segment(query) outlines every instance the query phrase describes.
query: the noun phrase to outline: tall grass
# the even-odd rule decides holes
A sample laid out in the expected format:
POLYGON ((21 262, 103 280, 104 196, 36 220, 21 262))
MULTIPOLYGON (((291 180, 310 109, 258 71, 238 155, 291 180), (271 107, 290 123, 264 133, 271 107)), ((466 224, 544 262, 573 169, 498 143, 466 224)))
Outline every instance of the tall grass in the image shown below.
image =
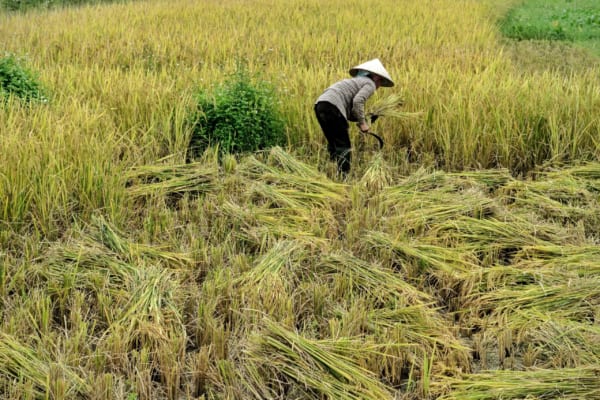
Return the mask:
POLYGON ((546 159, 569 159, 595 157, 597 125, 593 110, 599 96, 593 84, 595 71, 574 76, 552 73, 524 77, 503 53, 495 27, 486 14, 485 3, 469 1, 453 4, 434 0, 417 4, 378 3, 369 10, 376 18, 363 20, 354 10, 358 2, 345 3, 341 11, 337 4, 306 1, 285 5, 279 2, 260 3, 253 7, 238 1, 193 3, 182 1, 167 7, 159 2, 82 8, 23 16, 3 16, 3 47, 20 55, 26 47, 33 64, 58 97, 67 99, 82 98, 80 104, 98 106, 98 113, 131 138, 140 137, 151 158, 164 149, 166 140, 173 140, 172 152, 182 152, 186 140, 177 140, 186 133, 171 129, 178 125, 170 119, 180 115, 196 85, 207 87, 221 82, 223 75, 233 71, 238 60, 246 60, 250 69, 264 73, 287 99, 282 105, 289 122, 291 144, 313 146, 322 139, 309 105, 331 81, 345 77, 345 70, 369 54, 382 58, 396 81, 405 101, 405 111, 424 111, 426 118, 411 120, 382 119, 378 131, 389 145, 386 150, 390 157, 397 157, 399 147, 407 145, 419 154, 428 153, 436 157, 439 165, 449 168, 504 166, 520 172, 546 159), (344 28, 359 23, 364 27, 362 34, 350 39, 344 28), (167 29, 155 30, 158 23, 167 29), (69 89, 70 82, 78 83, 69 89))

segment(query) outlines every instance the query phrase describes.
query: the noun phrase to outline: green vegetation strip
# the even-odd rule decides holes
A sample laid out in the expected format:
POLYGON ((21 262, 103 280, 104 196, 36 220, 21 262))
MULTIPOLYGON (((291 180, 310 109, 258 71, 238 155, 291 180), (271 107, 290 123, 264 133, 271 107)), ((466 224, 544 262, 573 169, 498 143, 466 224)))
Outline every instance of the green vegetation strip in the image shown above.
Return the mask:
POLYGON ((502 24, 502 31, 507 37, 522 40, 559 40, 570 41, 590 49, 600 56, 600 3, 595 0, 529 0, 523 2, 509 12, 502 24))

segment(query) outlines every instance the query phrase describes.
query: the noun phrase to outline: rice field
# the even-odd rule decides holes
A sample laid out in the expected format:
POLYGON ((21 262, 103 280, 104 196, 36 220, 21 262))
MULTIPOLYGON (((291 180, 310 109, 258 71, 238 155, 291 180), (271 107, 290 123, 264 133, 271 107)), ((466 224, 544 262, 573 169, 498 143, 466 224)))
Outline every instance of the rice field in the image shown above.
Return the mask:
POLYGON ((0 399, 600 399, 600 214, 599 109, 598 64, 594 56, 574 57, 582 51, 560 47, 564 62, 544 59, 545 49, 524 43, 514 46, 501 37, 496 22, 517 1, 457 0, 379 0, 366 7, 360 1, 275 0, 150 0, 0 15, 0 49, 23 56, 48 90, 48 102, 25 105, 12 98, 0 108, 0 399), (252 154, 222 155, 211 147, 199 159, 187 164, 185 155, 190 136, 187 120, 196 90, 220 83, 242 61, 277 87, 286 121, 287 145, 252 154), (314 100, 332 81, 345 77, 349 67, 379 56, 398 86, 381 90, 369 104, 374 110, 391 98, 404 100, 403 112, 382 117, 372 127, 387 142, 382 150, 353 131, 353 166, 348 179, 337 177, 311 107, 314 100))

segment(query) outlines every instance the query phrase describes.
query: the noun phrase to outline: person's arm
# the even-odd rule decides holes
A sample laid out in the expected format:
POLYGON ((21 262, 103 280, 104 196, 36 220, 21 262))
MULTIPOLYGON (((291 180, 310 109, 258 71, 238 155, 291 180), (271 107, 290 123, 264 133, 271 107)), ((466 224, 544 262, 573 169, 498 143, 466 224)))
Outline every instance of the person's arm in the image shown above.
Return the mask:
POLYGON ((376 87, 374 83, 363 86, 353 98, 353 105, 352 112, 355 117, 357 121, 357 125, 362 132, 366 132, 369 130, 369 126, 366 120, 365 113, 365 104, 368 98, 372 96, 375 93, 376 87))

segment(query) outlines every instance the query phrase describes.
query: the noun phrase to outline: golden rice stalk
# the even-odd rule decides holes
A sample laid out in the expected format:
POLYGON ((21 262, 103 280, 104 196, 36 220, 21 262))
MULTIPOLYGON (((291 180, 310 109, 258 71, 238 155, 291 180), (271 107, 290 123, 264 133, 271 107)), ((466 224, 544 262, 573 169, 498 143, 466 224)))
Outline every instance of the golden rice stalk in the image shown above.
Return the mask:
POLYGON ((83 233, 80 239, 71 238, 67 243, 63 243, 53 246, 38 259, 32 266, 32 275, 42 280, 47 286, 50 292, 59 291, 68 295, 71 289, 83 289, 99 293, 102 297, 106 294, 114 294, 120 297, 120 293, 130 276, 136 272, 139 267, 111 251, 99 241, 83 233))
POLYGON ((528 181, 524 182, 523 185, 526 193, 535 193, 545 195, 551 199, 559 202, 563 204, 584 204, 592 200, 594 196, 589 191, 586 187, 585 182, 569 175, 561 175, 563 176, 547 177, 542 180, 528 181))
POLYGON ((544 270, 555 274, 564 276, 569 275, 579 277, 600 276, 600 264, 598 260, 600 256, 600 248, 595 245, 563 245, 545 244, 541 245, 524 246, 515 256, 515 263, 518 263, 519 268, 524 268, 541 271, 540 268, 544 268, 544 270))
POLYGON ((397 184, 397 187, 391 188, 392 192, 401 191, 427 191, 436 189, 447 192, 458 192, 471 188, 478 188, 485 192, 502 187, 514 181, 508 169, 479 170, 473 171, 447 172, 438 170, 430 171, 424 168, 420 168, 397 184))
MULTIPOLYGON (((569 278, 566 274, 560 273, 556 273, 552 270, 545 270, 535 266, 531 267, 515 262, 510 265, 496 264, 474 271, 464 279, 474 291, 480 293, 489 292, 516 283, 523 284, 532 284, 538 281, 538 279, 543 278, 545 284, 557 284, 569 278)), ((472 298, 477 302, 477 296, 473 294, 472 298)))
POLYGON ((455 177, 461 180, 471 180, 484 185, 489 189, 493 189, 501 187, 508 184, 514 180, 509 170, 505 168, 500 168, 496 169, 484 170, 464 171, 447 173, 448 177, 455 177))
POLYGON ((496 314, 509 313, 517 309, 535 309, 539 311, 553 312, 565 318, 576 319, 584 319, 594 314, 595 307, 600 306, 600 277, 580 279, 547 286, 542 282, 525 285, 514 284, 479 296, 480 308, 491 310, 496 314))
POLYGON ((569 177, 561 177, 560 179, 537 181, 531 182, 515 181, 504 187, 500 191, 506 202, 510 203, 512 208, 518 208, 522 210, 529 210, 546 218, 554 218, 578 220, 593 215, 589 207, 595 207, 595 197, 584 187, 583 183, 569 177))
POLYGON ((158 267, 147 267, 136 270, 135 274, 131 275, 126 283, 126 292, 122 294, 116 318, 111 325, 111 329, 105 332, 113 337, 107 337, 108 340, 120 341, 124 343, 143 342, 144 339, 148 339, 159 346, 171 340, 175 337, 169 333, 186 334, 182 316, 176 296, 180 295, 179 286, 172 271, 158 267))
POLYGON ((307 178, 312 178, 318 180, 328 180, 327 176, 314 167, 299 160, 279 147, 275 147, 269 153, 265 161, 264 157, 257 158, 259 155, 250 155, 242 159, 239 166, 239 170, 245 176, 251 178, 259 178, 264 175, 271 175, 292 174, 307 178))
POLYGON ((360 181, 366 188, 373 192, 377 192, 390 185, 392 181, 391 170, 380 152, 378 152, 370 162, 360 181))
POLYGON ((289 153, 285 151, 277 145, 270 150, 268 159, 269 163, 281 171, 289 174, 298 175, 305 178, 313 178, 317 180, 329 180, 326 175, 318 170, 315 166, 302 162, 289 153))
POLYGON ((543 323, 533 331, 528 331, 527 342, 535 340, 539 347, 543 349, 553 366, 562 365, 572 366, 585 365, 600 365, 600 348, 597 343, 600 343, 600 327, 586 323, 566 319, 562 319, 553 315, 547 315, 543 323))
POLYGON ((290 239, 295 239, 302 238, 302 240, 314 243, 320 242, 324 243, 324 239, 317 237, 311 228, 314 221, 314 216, 301 214, 303 209, 275 208, 266 208, 250 205, 243 207, 227 200, 221 207, 221 211, 233 221, 236 226, 241 226, 232 233, 241 239, 254 244, 262 248, 271 240, 290 239))
MULTIPOLYGON (((548 178, 564 177, 565 175, 569 175, 578 178, 584 179, 587 181, 595 181, 600 180, 600 163, 596 162, 586 162, 579 165, 571 166, 560 170, 544 172, 543 174, 548 178)), ((594 184, 598 184, 595 182, 589 182, 594 184)))
POLYGON ((345 275, 350 279, 356 292, 369 293, 382 304, 408 305, 423 306, 433 303, 433 298, 428 294, 419 290, 404 280, 401 275, 385 269, 379 265, 368 262, 346 252, 330 253, 323 256, 319 261, 317 266, 317 270, 324 274, 329 274, 333 273, 345 275))
POLYGON ((449 392, 437 399, 442 400, 451 400, 455 399, 468 400, 523 399, 528 398, 576 400, 600 398, 600 368, 596 366, 583 366, 578 368, 548 369, 534 369, 526 371, 497 370, 465 375, 457 378, 440 377, 438 381, 434 381, 433 385, 441 389, 447 389, 449 392))
MULTIPOLYGON (((244 308, 252 310, 257 310, 278 319, 294 319, 292 294, 301 280, 308 279, 307 270, 302 263, 306 256, 306 243, 301 240, 279 240, 267 252, 257 258, 253 266, 248 270, 236 277, 232 281, 236 291, 239 295, 244 308)), ((255 318, 249 313, 245 313, 244 318, 255 318)))
MULTIPOLYGON (((238 170, 246 177, 251 178, 256 178, 266 174, 272 173, 275 174, 283 172, 285 162, 282 162, 281 158, 288 157, 301 164, 304 164, 297 160, 291 155, 282 151, 285 156, 279 156, 278 152, 274 153, 274 159, 272 163, 267 154, 266 158, 264 154, 258 153, 251 154, 241 159, 238 170)), ((306 166, 310 171, 311 169, 307 164, 306 166)))
POLYGON ((125 235, 116 228, 106 221, 104 217, 100 215, 95 215, 91 218, 97 232, 92 232, 96 240, 103 244, 109 249, 118 255, 123 257, 127 260, 132 262, 145 257, 157 260, 165 261, 169 264, 184 265, 189 265, 193 263, 193 258, 188 254, 169 251, 156 246, 149 245, 138 243, 133 243, 125 238, 125 235))
POLYGON ((452 225, 452 221, 467 216, 476 218, 487 217, 498 214, 499 208, 495 200, 487 196, 480 190, 476 188, 470 188, 463 191, 455 192, 449 192, 436 190, 420 192, 397 192, 388 198, 382 197, 382 206, 391 213, 386 222, 391 226, 395 226, 406 232, 410 231, 416 233, 425 230, 433 229, 437 226, 447 224, 452 225))
POLYGON ((401 262, 406 262, 415 263, 422 267, 430 268, 434 271, 442 272, 450 275, 456 278, 462 277, 464 273, 479 267, 473 255, 458 248, 453 248, 440 246, 419 242, 415 240, 411 241, 403 240, 394 238, 382 232, 371 232, 366 235, 366 241, 373 246, 384 248, 391 250, 396 254, 401 262))
POLYGON ((349 201, 348 196, 348 187, 329 181, 317 181, 294 175, 280 175, 276 176, 270 175, 266 175, 262 177, 266 182, 261 185, 254 185, 254 191, 258 188, 263 189, 268 185, 273 189, 273 193, 292 199, 305 207, 311 207, 315 206, 324 207, 330 207, 336 204, 343 204, 349 201))
POLYGON ((394 186, 387 189, 380 194, 383 198, 390 196, 401 196, 403 199, 407 192, 409 193, 423 192, 436 189, 455 192, 461 188, 457 184, 462 183, 458 180, 454 180, 449 178, 448 174, 443 171, 438 171, 430 172, 423 168, 419 168, 419 169, 394 186))
POLYGON ((407 112, 400 109, 404 104, 404 100, 400 94, 395 93, 388 96, 377 100, 367 107, 367 116, 383 116, 404 119, 414 119, 423 116, 424 112, 407 112))
POLYGON ((191 163, 179 165, 149 165, 132 168, 126 175, 128 186, 128 192, 134 197, 141 197, 153 195, 162 196, 173 194, 193 193, 195 194, 209 192, 216 187, 216 181, 219 175, 219 171, 217 165, 198 163, 191 163))
POLYGON ((430 233, 435 237, 448 240, 455 240, 474 250, 481 249, 514 249, 515 251, 523 246, 542 245, 550 243, 554 240, 562 239, 560 230, 554 230, 554 225, 542 224, 536 224, 521 217, 514 215, 508 220, 502 220, 494 218, 483 219, 466 216, 461 216, 438 225, 430 233))
POLYGON ((47 398, 52 397, 51 387, 58 374, 67 386, 67 393, 69 398, 85 398, 92 394, 93 389, 86 380, 79 376, 73 368, 54 362, 44 360, 39 352, 25 345, 12 336, 0 331, 0 376, 11 377, 18 381, 31 383, 35 394, 37 398, 47 398))
POLYGON ((374 309, 369 311, 367 315, 367 322, 370 329, 376 334, 393 335, 389 332, 398 332, 393 336, 394 340, 413 344, 422 350, 432 353, 436 348, 454 352, 456 357, 460 357, 468 365, 468 349, 460 341, 450 329, 451 324, 443 318, 441 312, 434 307, 423 305, 399 306, 393 309, 374 309))
POLYGON ((348 185, 332 181, 328 177, 297 161, 292 157, 283 152, 273 152, 278 158, 278 165, 273 166, 264 163, 251 156, 245 159, 239 169, 242 175, 253 182, 252 190, 266 190, 263 186, 270 186, 274 192, 298 201, 307 206, 315 204, 323 206, 348 202, 348 185), (291 163, 285 167, 281 166, 286 162, 282 160, 287 160, 291 163), (263 185, 258 185, 259 181, 263 185))
POLYGON ((486 336, 499 337, 501 331, 508 329, 512 331, 516 345, 532 344, 538 348, 546 359, 545 364, 549 367, 600 364, 600 347, 596 344, 600 342, 600 327, 587 320, 573 320, 562 317, 560 310, 542 311, 535 309, 517 309, 510 313, 504 314, 502 318, 491 318, 487 320, 486 336))
POLYGON ((284 187, 257 182, 251 186, 252 194, 256 196, 270 201, 272 206, 287 208, 291 210, 297 210, 296 214, 302 210, 310 209, 316 207, 326 207, 336 201, 342 201, 346 199, 339 198, 339 193, 320 193, 309 190, 303 191, 295 189, 288 189, 284 187))
POLYGON ((284 276, 288 284, 294 283, 290 281, 294 278, 294 268, 293 264, 299 264, 304 257, 304 251, 305 245, 302 241, 296 240, 283 240, 277 242, 267 253, 258 258, 253 268, 235 280, 235 284, 246 286, 252 289, 257 288, 259 284, 270 276, 284 276))
POLYGON ((476 201, 482 203, 481 211, 472 213, 478 215, 486 215, 494 212, 496 201, 488 195, 489 188, 486 184, 471 178, 454 175, 440 171, 430 173, 421 169, 395 185, 384 189, 379 195, 381 204, 389 208, 404 208, 408 207, 421 208, 421 204, 432 205, 441 203, 459 205, 468 201, 470 205, 476 201))
POLYGON ((373 357, 381 357, 385 344, 372 344, 365 340, 342 338, 326 340, 313 340, 291 331, 277 323, 267 319, 264 330, 260 334, 253 337, 253 345, 245 350, 246 363, 257 366, 262 370, 262 374, 244 374, 243 378, 253 393, 262 393, 265 387, 279 387, 279 391, 291 388, 304 391, 304 398, 315 396, 315 392, 326 398, 348 400, 371 399, 393 399, 392 391, 381 382, 375 373, 361 366, 361 360, 373 357))

